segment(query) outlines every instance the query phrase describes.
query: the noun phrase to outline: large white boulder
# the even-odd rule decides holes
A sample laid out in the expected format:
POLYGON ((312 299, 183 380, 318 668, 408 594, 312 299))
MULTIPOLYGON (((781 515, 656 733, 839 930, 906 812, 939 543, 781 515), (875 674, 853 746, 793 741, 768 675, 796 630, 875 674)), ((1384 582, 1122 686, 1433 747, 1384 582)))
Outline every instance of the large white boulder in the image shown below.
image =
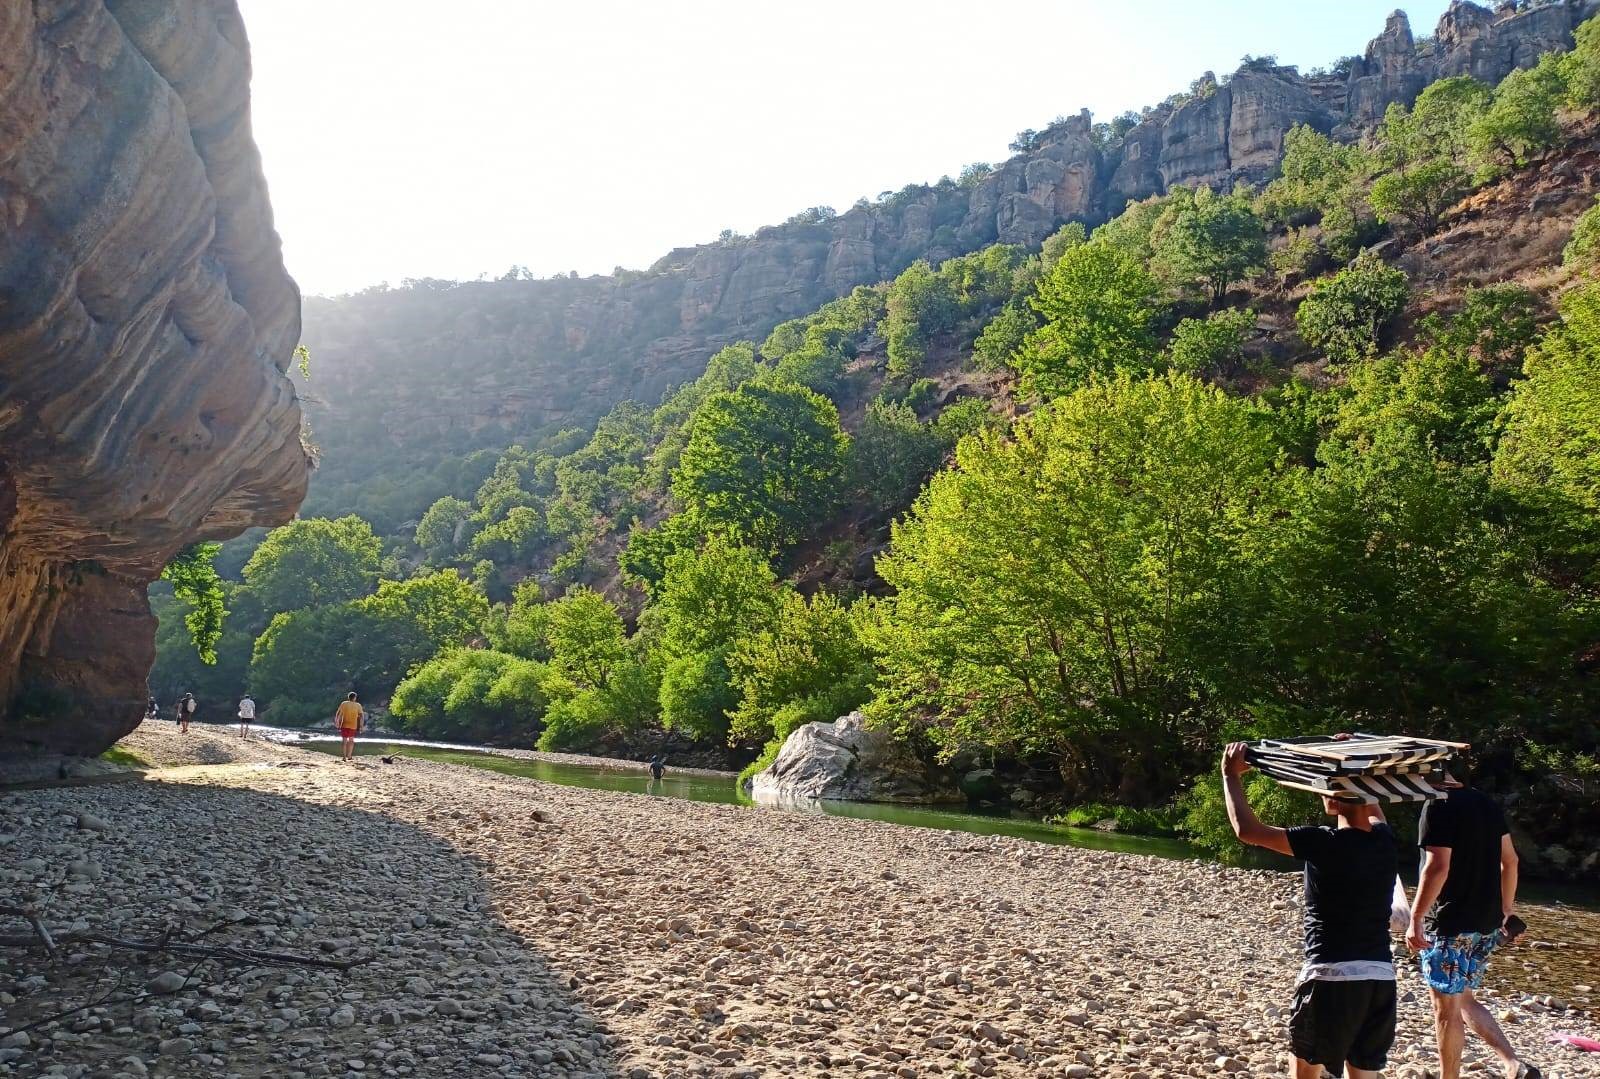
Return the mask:
POLYGON ((901 803, 937 803, 965 801, 949 770, 927 765, 906 745, 885 732, 867 728, 860 712, 853 712, 833 722, 813 722, 796 729, 788 737, 772 765, 752 778, 751 795, 757 803, 778 804, 819 799, 901 803))

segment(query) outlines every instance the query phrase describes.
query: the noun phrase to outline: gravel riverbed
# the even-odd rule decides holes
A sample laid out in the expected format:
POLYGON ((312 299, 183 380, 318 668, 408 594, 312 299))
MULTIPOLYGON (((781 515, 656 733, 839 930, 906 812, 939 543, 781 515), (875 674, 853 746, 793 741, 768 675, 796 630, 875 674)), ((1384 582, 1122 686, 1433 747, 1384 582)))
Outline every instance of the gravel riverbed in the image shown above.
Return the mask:
MULTIPOLYGON (((36 909, 52 929, 175 941, 206 932, 202 943, 363 961, 348 971, 140 953, 65 939, 55 960, 36 949, 0 946, 0 1075, 319 1077, 327 1076, 848 1077, 1284 1075, 1284 1012, 1300 957, 1297 877, 831 817, 705 804, 550 785, 475 769, 412 760, 343 762, 304 750, 158 721, 121 743, 154 766, 143 782, 0 793, 0 904, 36 909), (103 996, 105 1001, 25 1033, 18 1029, 103 996)), ((1546 1044, 1554 1031, 1596 1034, 1587 1006, 1516 991, 1492 995, 1513 1039, 1554 1077, 1600 1076, 1600 1057, 1546 1044)), ((1400 1031, 1388 1075, 1422 1077, 1432 1058, 1426 998, 1409 969, 1402 978, 1400 1031)), ((1497 1074, 1472 1044, 1468 1074, 1497 1074)), ((26 934, 25 922, 0 917, 0 935, 26 934)))

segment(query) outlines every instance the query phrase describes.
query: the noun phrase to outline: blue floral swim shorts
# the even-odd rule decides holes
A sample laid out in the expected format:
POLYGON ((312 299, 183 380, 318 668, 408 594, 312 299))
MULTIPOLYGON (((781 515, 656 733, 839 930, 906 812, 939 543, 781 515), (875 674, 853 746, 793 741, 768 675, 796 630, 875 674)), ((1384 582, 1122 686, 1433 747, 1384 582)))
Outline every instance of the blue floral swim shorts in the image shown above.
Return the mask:
POLYGON ((1480 988, 1490 955, 1504 938, 1501 929, 1487 933, 1469 933, 1447 938, 1430 938, 1430 947, 1422 952, 1420 958, 1421 973, 1429 988, 1444 995, 1453 995, 1480 988))

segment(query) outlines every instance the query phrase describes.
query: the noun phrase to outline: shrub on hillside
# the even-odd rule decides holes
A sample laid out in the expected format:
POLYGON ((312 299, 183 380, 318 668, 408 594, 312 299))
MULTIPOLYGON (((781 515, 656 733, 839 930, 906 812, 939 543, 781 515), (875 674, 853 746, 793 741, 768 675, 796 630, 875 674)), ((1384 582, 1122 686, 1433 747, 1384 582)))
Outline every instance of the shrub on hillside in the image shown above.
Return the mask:
POLYGON ((1587 210, 1577 221, 1570 239, 1563 252, 1563 265, 1577 267, 1591 267, 1600 262, 1600 199, 1597 199, 1596 205, 1587 210))
POLYGON ((1377 255, 1365 253, 1345 269, 1316 282, 1296 313, 1297 328, 1302 339, 1336 363, 1352 362, 1376 352, 1382 331, 1404 308, 1408 293, 1406 276, 1401 270, 1386 266, 1377 255))

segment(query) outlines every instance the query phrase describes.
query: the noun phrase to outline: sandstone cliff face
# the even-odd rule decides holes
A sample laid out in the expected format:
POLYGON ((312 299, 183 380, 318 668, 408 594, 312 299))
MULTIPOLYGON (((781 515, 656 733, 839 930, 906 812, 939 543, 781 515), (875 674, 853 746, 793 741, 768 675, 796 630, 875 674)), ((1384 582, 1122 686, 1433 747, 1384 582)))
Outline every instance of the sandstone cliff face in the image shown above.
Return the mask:
POLYGON ((1429 41, 1417 42, 1404 15, 1397 11, 1365 51, 1329 74, 1311 77, 1268 63, 1251 65, 1186 101, 1157 108, 1117 142, 1097 142, 1086 112, 1051 125, 1032 145, 969 188, 949 183, 913 188, 823 221, 772 226, 747 239, 674 250, 645 272, 577 280, 482 282, 447 288, 431 285, 308 304, 306 338, 318 359, 318 391, 329 403, 316 425, 328 451, 323 485, 354 480, 338 462, 351 448, 442 444, 455 453, 592 420, 622 398, 653 402, 665 388, 699 373, 709 352, 738 337, 762 338, 773 326, 860 286, 887 280, 917 257, 937 261, 996 241, 1036 245, 1068 219, 1098 223, 1139 199, 1182 185, 1228 186, 1271 177, 1288 130, 1300 122, 1350 137, 1376 123, 1391 102, 1407 102, 1439 76, 1467 73, 1492 82, 1550 49, 1566 47, 1577 24, 1600 8, 1600 0, 1557 0, 1498 12, 1456 0, 1429 41))
POLYGON ((220 538, 291 517, 304 494, 309 465, 299 443, 300 409, 285 371, 300 331, 299 293, 285 271, 248 122, 248 45, 233 0, 18 0, 0 5, 0 567, 0 756, 45 751, 94 754, 138 723, 153 649, 153 623, 143 591, 173 554, 195 538, 220 538))

